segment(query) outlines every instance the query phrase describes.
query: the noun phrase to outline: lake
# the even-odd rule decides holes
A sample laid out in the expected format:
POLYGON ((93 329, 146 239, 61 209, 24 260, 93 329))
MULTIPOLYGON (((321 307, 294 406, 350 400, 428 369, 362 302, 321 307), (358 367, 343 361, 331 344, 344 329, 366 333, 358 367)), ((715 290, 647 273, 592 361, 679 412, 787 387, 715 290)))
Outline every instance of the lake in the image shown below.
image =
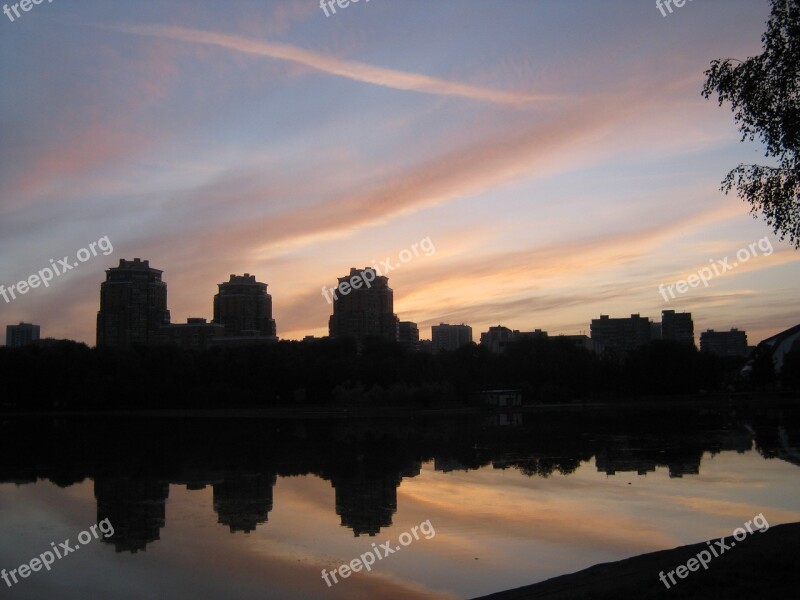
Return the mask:
POLYGON ((752 402, 748 404, 635 408, 546 408, 522 413, 375 419, 64 418, 0 418, 0 569, 18 569, 11 587, 0 581, 3 598, 225 599, 393 598, 465 599, 528 584, 604 562, 727 535, 760 513, 770 525, 800 521, 800 409, 752 402), (60 547, 65 555, 21 578, 19 566, 60 547), (329 573, 346 564, 360 572, 336 572, 336 584, 329 573), (109 527, 91 532, 90 527, 103 521, 109 527))

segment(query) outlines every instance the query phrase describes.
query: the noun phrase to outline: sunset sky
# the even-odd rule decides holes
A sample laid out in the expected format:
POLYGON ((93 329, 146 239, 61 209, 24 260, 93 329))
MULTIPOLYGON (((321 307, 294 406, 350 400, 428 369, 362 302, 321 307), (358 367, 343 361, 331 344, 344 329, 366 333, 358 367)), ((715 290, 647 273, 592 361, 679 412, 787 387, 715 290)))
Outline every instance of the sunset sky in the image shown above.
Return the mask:
POLYGON ((718 190, 722 177, 739 162, 765 162, 758 144, 742 143, 729 108, 701 98, 704 71, 713 58, 757 55, 769 10, 767 0, 707 0, 692 2, 663 17, 652 1, 486 0, 362 0, 326 17, 316 0, 158 1, 57 0, 36 5, 13 21, 0 13, 0 284, 8 287, 107 235, 114 249, 7 303, 0 296, 0 340, 7 324, 24 320, 42 325, 42 337, 67 337, 94 344, 100 282, 120 259, 146 258, 165 274, 173 323, 212 315, 212 297, 230 274, 249 272, 270 286, 279 338, 326 335, 331 308, 320 292, 355 267, 369 267, 429 237, 437 251, 420 255, 388 275, 399 319, 418 322, 423 339, 438 322, 471 324, 476 340, 490 325, 571 334, 588 331, 591 318, 639 313, 659 321, 662 309, 691 310, 696 330, 744 328, 751 344, 800 322, 800 253, 748 213, 749 205, 718 190), (726 257, 738 266, 667 302, 657 290, 726 257), (772 253, 760 251, 740 265, 735 253, 766 237, 772 253))

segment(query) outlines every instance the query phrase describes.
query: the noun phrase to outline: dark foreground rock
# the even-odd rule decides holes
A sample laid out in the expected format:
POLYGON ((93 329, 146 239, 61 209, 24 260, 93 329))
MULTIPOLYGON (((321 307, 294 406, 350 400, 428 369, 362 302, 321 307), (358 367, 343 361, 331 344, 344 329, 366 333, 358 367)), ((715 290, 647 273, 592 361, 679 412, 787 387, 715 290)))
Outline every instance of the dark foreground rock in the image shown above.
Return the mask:
MULTIPOLYGON (((482 597, 474 600, 558 600, 587 599, 591 600, 612 599, 701 599, 714 598, 737 599, 774 599, 800 598, 800 523, 774 526, 764 533, 756 532, 708 563, 708 569, 689 572, 684 580, 674 576, 677 583, 668 589, 659 579, 659 573, 672 571, 709 547, 706 542, 643 555, 612 563, 599 564, 579 572, 558 577, 539 583, 482 597)), ((729 546, 734 537, 727 537, 724 542, 729 546)))

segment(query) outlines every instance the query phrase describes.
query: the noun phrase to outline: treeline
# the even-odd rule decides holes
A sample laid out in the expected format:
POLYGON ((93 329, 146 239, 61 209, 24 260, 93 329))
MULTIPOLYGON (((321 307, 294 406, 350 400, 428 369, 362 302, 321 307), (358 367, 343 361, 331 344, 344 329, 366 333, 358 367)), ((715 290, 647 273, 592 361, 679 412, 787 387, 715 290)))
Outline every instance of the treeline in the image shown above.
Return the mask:
MULTIPOLYGON (((796 390, 798 368, 785 368, 783 381, 770 372, 771 358, 762 359, 753 370, 753 381, 745 385, 740 375, 745 359, 718 357, 699 352, 692 346, 666 341, 650 342, 621 361, 594 354, 568 340, 551 338, 511 343, 504 355, 495 355, 474 344, 457 351, 435 355, 411 352, 396 344, 377 339, 367 340, 360 349, 350 339, 327 339, 305 342, 282 341, 272 344, 191 351, 172 346, 135 347, 130 349, 92 348, 73 342, 0 349, 0 405, 3 409, 247 407, 314 405, 432 406, 473 403, 475 390, 518 387, 527 403, 597 399, 723 391, 747 385, 765 388, 779 383, 796 390)), ((786 360, 797 364, 797 352, 786 360)))

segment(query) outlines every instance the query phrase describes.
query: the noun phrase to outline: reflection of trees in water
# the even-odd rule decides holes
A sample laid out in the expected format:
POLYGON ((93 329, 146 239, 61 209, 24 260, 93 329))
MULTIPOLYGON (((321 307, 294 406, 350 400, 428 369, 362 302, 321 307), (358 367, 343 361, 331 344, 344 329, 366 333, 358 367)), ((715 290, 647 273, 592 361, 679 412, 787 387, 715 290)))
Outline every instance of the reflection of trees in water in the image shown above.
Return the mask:
POLYGON ((480 468, 515 469, 529 477, 573 474, 582 463, 595 459, 595 468, 604 473, 635 472, 644 475, 662 466, 673 477, 700 473, 702 454, 755 449, 766 458, 780 458, 798 466, 798 410, 752 409, 735 413, 674 408, 664 411, 563 410, 523 414, 520 426, 498 426, 502 421, 471 417, 283 421, 233 420, 62 419, 58 421, 23 419, 0 421, 0 482, 31 483, 42 477, 64 486, 94 478, 99 520, 109 518, 117 533, 107 540, 119 551, 137 552, 156 540, 165 524, 165 504, 171 483, 194 491, 213 486, 213 509, 219 522, 234 532, 249 532, 266 523, 273 506, 273 489, 278 476, 315 475, 330 482, 335 490, 335 512, 355 535, 375 535, 390 524, 397 507, 397 489, 404 478, 417 476, 424 462, 433 461, 435 470, 442 473, 480 468))
POLYGON ((753 418, 748 425, 748 430, 752 432, 755 448, 765 459, 780 459, 800 467, 800 416, 795 413, 789 413, 778 426, 774 425, 773 419, 759 415, 753 418))
MULTIPOLYGON (((581 464, 581 459, 564 457, 531 457, 527 458, 510 461, 504 465, 515 467, 528 476, 538 476, 546 478, 556 471, 563 475, 568 475, 574 472, 581 464)), ((498 462, 493 465, 496 468, 500 467, 500 463, 498 462)))

